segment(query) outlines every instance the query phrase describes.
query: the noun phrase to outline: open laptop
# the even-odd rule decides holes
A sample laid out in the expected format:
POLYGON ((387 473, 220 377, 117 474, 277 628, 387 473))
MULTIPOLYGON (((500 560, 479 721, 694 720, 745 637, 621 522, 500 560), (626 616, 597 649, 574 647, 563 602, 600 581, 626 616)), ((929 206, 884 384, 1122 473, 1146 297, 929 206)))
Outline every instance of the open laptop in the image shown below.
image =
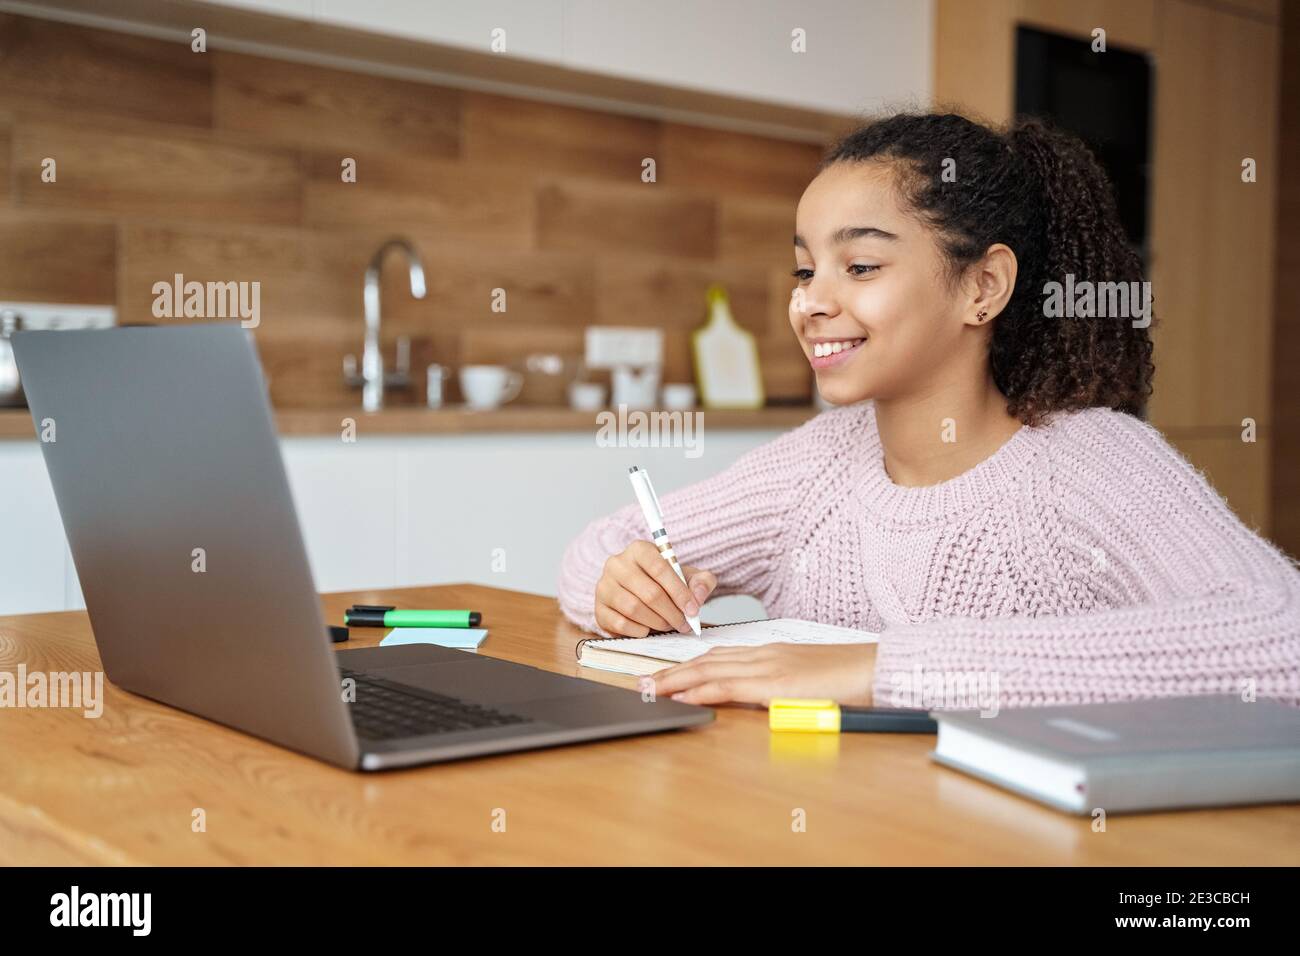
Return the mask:
POLYGON ((43 442, 43 451, 107 678, 122 688, 341 766, 372 770, 686 727, 713 720, 712 710, 666 700, 646 702, 638 693, 453 649, 421 644, 334 652, 330 643, 305 551, 252 338, 236 324, 15 333, 12 343, 38 434, 52 420, 54 440, 43 442))

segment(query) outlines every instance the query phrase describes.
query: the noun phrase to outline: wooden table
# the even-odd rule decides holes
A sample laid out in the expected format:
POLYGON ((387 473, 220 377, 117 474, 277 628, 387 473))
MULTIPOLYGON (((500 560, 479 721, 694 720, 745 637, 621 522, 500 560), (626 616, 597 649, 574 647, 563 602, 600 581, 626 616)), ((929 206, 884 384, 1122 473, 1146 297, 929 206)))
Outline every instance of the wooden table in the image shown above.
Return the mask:
MULTIPOLYGON (((60 709, 0 709, 0 864, 870 864, 1227 865, 1300 863, 1300 806, 1279 806, 1110 817, 1105 832, 1093 832, 1090 819, 1070 817, 934 764, 927 757, 933 738, 895 735, 802 736, 769 734, 765 711, 724 707, 706 728, 375 774, 349 773, 119 690, 106 683, 104 713, 98 720, 60 709), (206 832, 192 832, 195 808, 206 814, 206 832), (805 832, 791 825, 802 812, 805 832)), ((491 632, 480 653, 630 687, 634 679, 579 668, 573 653, 581 633, 563 620, 552 599, 472 584, 326 595, 326 620, 338 621, 349 603, 392 603, 406 607, 471 607, 482 611, 491 632)), ((95 671, 101 666, 85 613, 66 612, 0 618, 0 670, 95 671)), ((384 631, 357 631, 347 648, 376 643, 384 631)))

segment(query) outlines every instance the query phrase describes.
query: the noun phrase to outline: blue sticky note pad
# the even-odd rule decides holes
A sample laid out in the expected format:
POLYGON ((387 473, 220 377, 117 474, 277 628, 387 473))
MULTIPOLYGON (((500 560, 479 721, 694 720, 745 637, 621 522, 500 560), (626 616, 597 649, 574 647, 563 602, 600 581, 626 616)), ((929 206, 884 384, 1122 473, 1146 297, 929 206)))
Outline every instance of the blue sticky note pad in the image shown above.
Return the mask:
POLYGON ((488 635, 487 629, 422 627, 393 628, 380 642, 380 646, 388 646, 427 643, 450 648, 469 649, 476 649, 488 635))

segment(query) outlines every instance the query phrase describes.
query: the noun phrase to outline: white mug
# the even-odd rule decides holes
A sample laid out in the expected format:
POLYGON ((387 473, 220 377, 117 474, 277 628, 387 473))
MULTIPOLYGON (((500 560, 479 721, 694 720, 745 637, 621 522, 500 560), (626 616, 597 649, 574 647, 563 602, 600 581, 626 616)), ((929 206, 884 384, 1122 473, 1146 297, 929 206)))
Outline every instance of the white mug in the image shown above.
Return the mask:
POLYGON ((696 392, 693 384, 685 383, 670 383, 662 385, 661 396, 661 406, 667 410, 688 410, 694 408, 696 401, 696 392))
POLYGON ((575 381, 569 384, 568 389, 570 404, 573 409, 581 411, 599 411, 605 407, 606 390, 604 384, 597 382, 575 381))
POLYGON ((616 366, 612 371, 612 405, 626 405, 630 408, 639 409, 652 409, 655 405, 659 387, 661 368, 656 364, 637 369, 624 365, 616 366))
POLYGON ((459 378, 462 394, 466 403, 471 409, 482 410, 493 409, 518 397, 524 383, 522 374, 503 366, 491 365, 469 365, 459 369, 459 378))

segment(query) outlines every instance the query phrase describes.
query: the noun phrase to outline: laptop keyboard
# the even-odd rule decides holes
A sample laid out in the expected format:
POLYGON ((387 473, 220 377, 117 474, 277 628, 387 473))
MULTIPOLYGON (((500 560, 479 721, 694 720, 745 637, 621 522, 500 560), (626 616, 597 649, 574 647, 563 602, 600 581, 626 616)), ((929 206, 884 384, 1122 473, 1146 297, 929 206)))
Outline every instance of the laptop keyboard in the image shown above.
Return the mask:
POLYGON ((358 736, 374 740, 384 740, 504 726, 532 722, 531 718, 497 710, 467 701, 414 688, 345 668, 340 668, 341 677, 355 680, 355 699, 349 703, 349 711, 358 736))

